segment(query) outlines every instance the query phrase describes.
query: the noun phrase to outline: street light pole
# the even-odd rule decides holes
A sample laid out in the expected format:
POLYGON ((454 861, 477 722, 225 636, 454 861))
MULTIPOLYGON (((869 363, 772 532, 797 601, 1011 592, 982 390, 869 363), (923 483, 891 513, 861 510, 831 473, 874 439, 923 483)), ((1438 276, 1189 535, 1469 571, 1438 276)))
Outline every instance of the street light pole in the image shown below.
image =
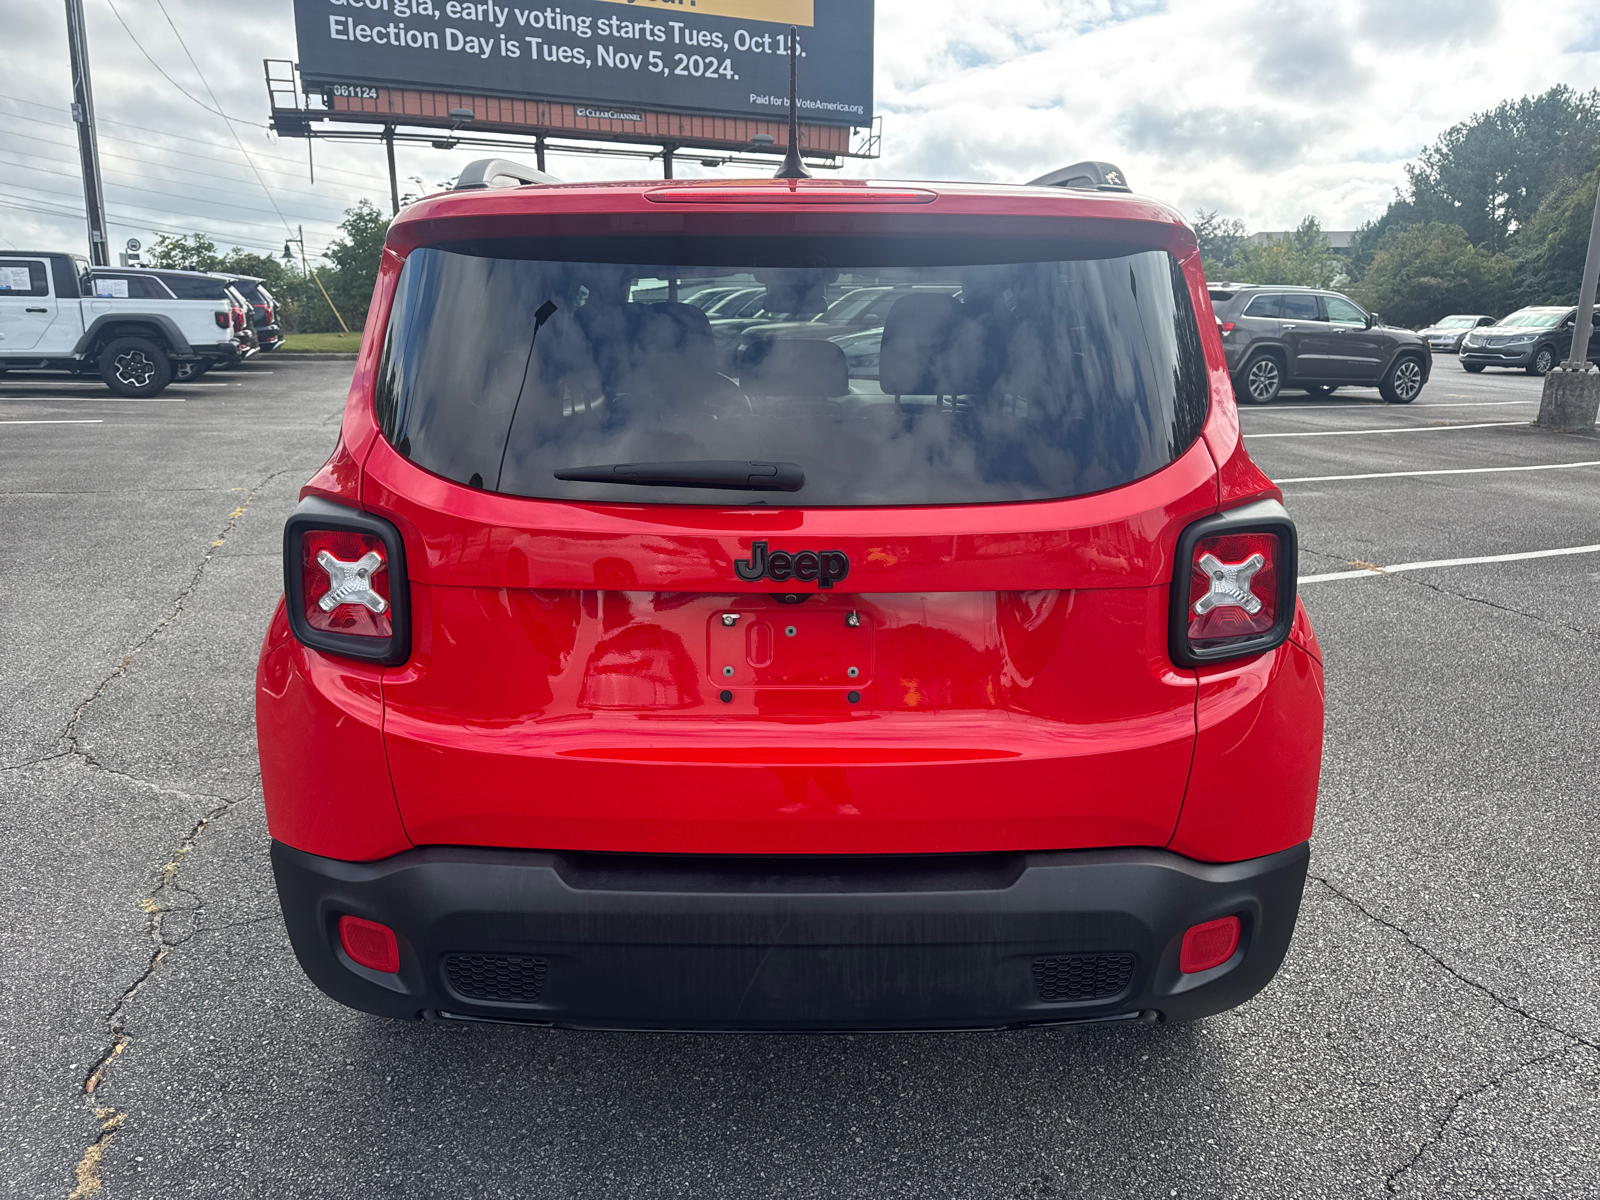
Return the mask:
POLYGON ((1540 428, 1562 432, 1594 432, 1600 407, 1600 375, 1587 360, 1597 287, 1600 276, 1600 187, 1597 192, 1584 270, 1581 283, 1570 357, 1566 362, 1545 376, 1540 408, 1536 423, 1540 428))
POLYGON ((1569 369, 1588 370, 1587 352, 1591 334, 1592 318, 1596 296, 1597 282, 1600 278, 1600 188, 1598 188, 1578 302, 1575 331, 1570 360, 1565 364, 1569 369))
POLYGON ((77 128, 90 248, 90 259, 94 266, 110 266, 102 177, 98 149, 82 0, 66 0, 66 8, 69 54, 74 93, 72 115, 77 128))

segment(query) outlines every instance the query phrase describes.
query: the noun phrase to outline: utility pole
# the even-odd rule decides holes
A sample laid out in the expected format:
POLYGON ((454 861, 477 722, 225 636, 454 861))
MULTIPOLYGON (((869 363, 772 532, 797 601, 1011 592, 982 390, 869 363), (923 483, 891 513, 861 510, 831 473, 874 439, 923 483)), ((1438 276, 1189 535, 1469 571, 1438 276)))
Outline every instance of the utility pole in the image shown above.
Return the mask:
POLYGON ((389 178, 391 191, 392 215, 398 216, 400 206, 397 179, 394 147, 395 127, 391 125, 385 125, 383 133, 383 138, 386 147, 389 178))
POLYGON ((1600 405, 1600 375, 1587 360, 1597 288, 1600 277, 1600 187, 1597 192, 1584 270, 1581 281, 1570 359, 1545 377, 1540 409, 1536 423, 1539 427, 1564 432, 1594 432, 1600 405))
POLYGON ((74 92, 72 115, 77 128, 90 248, 90 262, 96 266, 110 266, 102 177, 100 167, 82 0, 66 0, 69 52, 74 92))

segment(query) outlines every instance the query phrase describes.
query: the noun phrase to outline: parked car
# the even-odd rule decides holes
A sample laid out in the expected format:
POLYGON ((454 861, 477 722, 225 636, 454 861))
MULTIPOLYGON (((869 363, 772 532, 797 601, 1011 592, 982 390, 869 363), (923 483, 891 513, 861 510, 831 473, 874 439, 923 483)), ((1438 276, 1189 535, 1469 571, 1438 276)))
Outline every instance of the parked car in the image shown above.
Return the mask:
MULTIPOLYGON (((1492 326, 1473 330, 1464 338, 1459 359, 1465 371, 1476 373, 1488 366, 1520 368, 1530 375, 1541 376, 1571 356, 1576 325, 1576 306, 1533 306, 1518 310, 1492 326)), ((1591 337, 1587 358, 1600 364, 1600 338, 1591 337)))
POLYGON ((273 868, 291 943, 310 979, 344 1005, 395 1018, 623 1029, 950 1029, 1199 1018, 1240 1004, 1268 983, 1288 948, 1306 875, 1322 743, 1322 657, 1297 594, 1296 527, 1244 446, 1204 288, 1195 234, 1169 209, 1145 198, 1070 188, 811 182, 557 186, 524 167, 526 187, 436 195, 407 207, 389 228, 370 326, 333 457, 308 482, 283 534, 285 595, 272 615, 257 667, 257 727, 273 868), (890 260, 912 286, 886 311, 873 377, 850 379, 847 349, 823 336, 762 339, 724 376, 707 315, 689 303, 635 301, 634 282, 741 266, 784 297, 890 260))
POLYGON ((1223 283, 1210 285, 1209 289, 1236 395, 1241 402, 1263 404, 1274 401, 1283 387, 1296 387, 1314 395, 1325 395, 1342 386, 1377 386, 1387 403, 1411 403, 1421 392, 1431 373, 1431 351, 1421 335, 1385 326, 1344 294, 1320 289, 1223 283))
POLYGON ((214 273, 237 291, 247 303, 250 326, 254 333, 259 349, 263 351, 273 351, 284 343, 275 299, 261 278, 224 273, 214 273))
POLYGON ((835 338, 883 327, 888 315, 903 296, 920 292, 952 295, 959 292, 959 286, 945 287, 885 286, 867 286, 854 289, 815 316, 798 320, 773 320, 747 325, 743 331, 748 338, 803 336, 835 338))
POLYGON ((142 399, 159 394, 176 375, 210 361, 242 353, 225 292, 217 284, 214 296, 190 298, 175 293, 165 282, 166 272, 101 268, 92 270, 83 256, 60 252, 20 250, 0 253, 0 369, 60 370, 77 375, 99 375, 115 394, 142 399))
POLYGON ((1472 329, 1496 324, 1496 319, 1490 315, 1476 314, 1467 315, 1457 314, 1443 317, 1426 328, 1419 330, 1418 334, 1425 339, 1433 352, 1459 353, 1463 339, 1472 329))

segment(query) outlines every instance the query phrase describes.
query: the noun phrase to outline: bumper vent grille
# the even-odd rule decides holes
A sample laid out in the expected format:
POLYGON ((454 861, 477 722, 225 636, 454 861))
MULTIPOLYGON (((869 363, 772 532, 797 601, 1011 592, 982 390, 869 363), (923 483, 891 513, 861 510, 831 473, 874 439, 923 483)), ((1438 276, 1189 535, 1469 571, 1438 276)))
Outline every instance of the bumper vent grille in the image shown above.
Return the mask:
POLYGON ((537 957, 502 955, 450 954, 445 957, 445 971, 450 984, 457 993, 468 998, 500 1002, 531 1003, 539 999, 548 968, 546 960, 537 957))
POLYGON ((1133 977, 1135 958, 1130 954, 1108 954, 1040 958, 1033 961, 1032 973, 1040 1000, 1049 1002, 1094 1000, 1110 998, 1126 990, 1133 977))

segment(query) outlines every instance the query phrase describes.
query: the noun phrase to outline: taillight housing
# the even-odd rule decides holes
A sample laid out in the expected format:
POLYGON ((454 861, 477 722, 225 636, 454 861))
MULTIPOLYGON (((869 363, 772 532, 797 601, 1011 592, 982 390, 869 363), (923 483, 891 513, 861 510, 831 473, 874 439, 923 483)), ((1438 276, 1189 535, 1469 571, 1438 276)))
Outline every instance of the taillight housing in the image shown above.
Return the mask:
POLYGON ((1263 653, 1285 642, 1294 619, 1298 566, 1298 547, 1295 525, 1277 501, 1263 501, 1201 520, 1186 528, 1179 539, 1170 601, 1169 646, 1174 663, 1191 666, 1263 653))
POLYGON ((1227 334, 1232 332, 1236 327, 1235 322, 1219 322, 1219 329, 1222 334, 1227 334))
POLYGON ((316 650, 394 666, 410 656, 409 592, 403 543, 395 527, 382 518, 316 498, 303 500, 286 523, 284 538, 285 597, 290 624, 297 639, 316 650))
POLYGON ((244 319, 244 313, 242 309, 236 307, 231 309, 232 318, 232 325, 235 330, 243 330, 245 322, 244 319))
POLYGON ((216 325, 219 329, 226 330, 230 328, 231 318, 229 311, 220 311, 213 314, 216 325))

